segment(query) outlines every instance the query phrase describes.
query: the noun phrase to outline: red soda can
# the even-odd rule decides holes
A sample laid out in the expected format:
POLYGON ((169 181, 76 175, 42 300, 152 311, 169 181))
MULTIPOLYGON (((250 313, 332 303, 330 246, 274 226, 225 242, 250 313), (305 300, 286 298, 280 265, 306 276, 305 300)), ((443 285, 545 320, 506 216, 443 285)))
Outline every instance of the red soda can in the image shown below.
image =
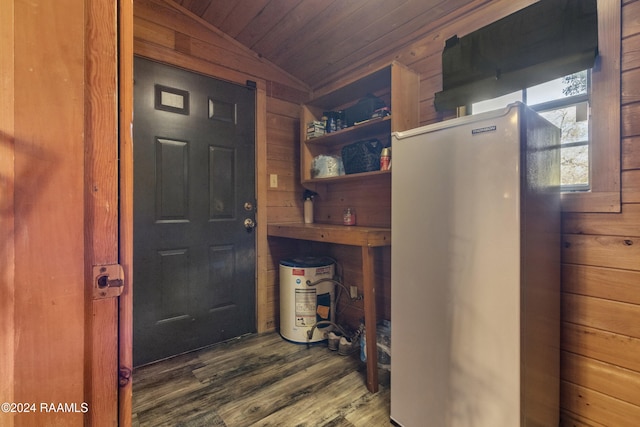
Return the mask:
POLYGON ((390 148, 383 148, 380 159, 380 169, 381 171, 385 171, 390 170, 391 162, 391 153, 390 148))

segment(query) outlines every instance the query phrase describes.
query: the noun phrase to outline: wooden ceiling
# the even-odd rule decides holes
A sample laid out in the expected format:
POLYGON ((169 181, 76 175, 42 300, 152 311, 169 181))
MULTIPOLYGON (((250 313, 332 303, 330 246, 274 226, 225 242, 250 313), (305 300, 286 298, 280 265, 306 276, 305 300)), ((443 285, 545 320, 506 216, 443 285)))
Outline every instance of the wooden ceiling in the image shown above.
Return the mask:
POLYGON ((313 88, 317 87, 329 77, 341 75, 346 71, 384 54, 388 54, 390 49, 410 42, 433 24, 451 12, 477 0, 242 0, 238 1, 222 0, 171 0, 208 22, 236 40, 313 88))

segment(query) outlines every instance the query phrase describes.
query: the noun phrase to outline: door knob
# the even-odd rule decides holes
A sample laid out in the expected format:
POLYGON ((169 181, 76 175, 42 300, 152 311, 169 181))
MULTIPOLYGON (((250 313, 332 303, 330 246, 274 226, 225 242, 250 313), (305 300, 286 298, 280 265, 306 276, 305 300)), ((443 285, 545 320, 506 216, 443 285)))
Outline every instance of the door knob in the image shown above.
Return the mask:
POLYGON ((246 218, 244 221, 244 227, 248 230, 252 230, 254 227, 255 229, 256 224, 254 220, 250 218, 246 218))

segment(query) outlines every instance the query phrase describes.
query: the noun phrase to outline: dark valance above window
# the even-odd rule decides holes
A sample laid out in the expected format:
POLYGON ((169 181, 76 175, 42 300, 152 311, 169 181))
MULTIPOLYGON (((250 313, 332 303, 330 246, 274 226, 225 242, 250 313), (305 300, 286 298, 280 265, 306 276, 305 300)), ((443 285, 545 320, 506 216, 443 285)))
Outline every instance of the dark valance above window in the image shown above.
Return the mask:
POLYGON ((435 106, 437 111, 449 110, 475 102, 500 96, 576 72, 593 67, 598 51, 598 28, 596 0, 542 0, 532 5, 461 38, 455 36, 447 40, 442 56, 443 90, 435 94, 435 106))

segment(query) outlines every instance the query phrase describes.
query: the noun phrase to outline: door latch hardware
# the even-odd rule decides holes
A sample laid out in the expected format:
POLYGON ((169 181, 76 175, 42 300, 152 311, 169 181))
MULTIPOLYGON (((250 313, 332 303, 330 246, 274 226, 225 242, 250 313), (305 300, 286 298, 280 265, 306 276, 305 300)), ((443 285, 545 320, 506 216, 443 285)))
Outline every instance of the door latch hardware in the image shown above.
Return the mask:
POLYGON ((250 231, 257 226, 254 220, 250 218, 246 218, 244 221, 244 227, 249 231, 250 231))
POLYGON ((94 290, 93 295, 93 299, 100 299, 118 297, 122 292, 124 288, 124 269, 118 264, 112 264, 106 265, 93 266, 94 290))

